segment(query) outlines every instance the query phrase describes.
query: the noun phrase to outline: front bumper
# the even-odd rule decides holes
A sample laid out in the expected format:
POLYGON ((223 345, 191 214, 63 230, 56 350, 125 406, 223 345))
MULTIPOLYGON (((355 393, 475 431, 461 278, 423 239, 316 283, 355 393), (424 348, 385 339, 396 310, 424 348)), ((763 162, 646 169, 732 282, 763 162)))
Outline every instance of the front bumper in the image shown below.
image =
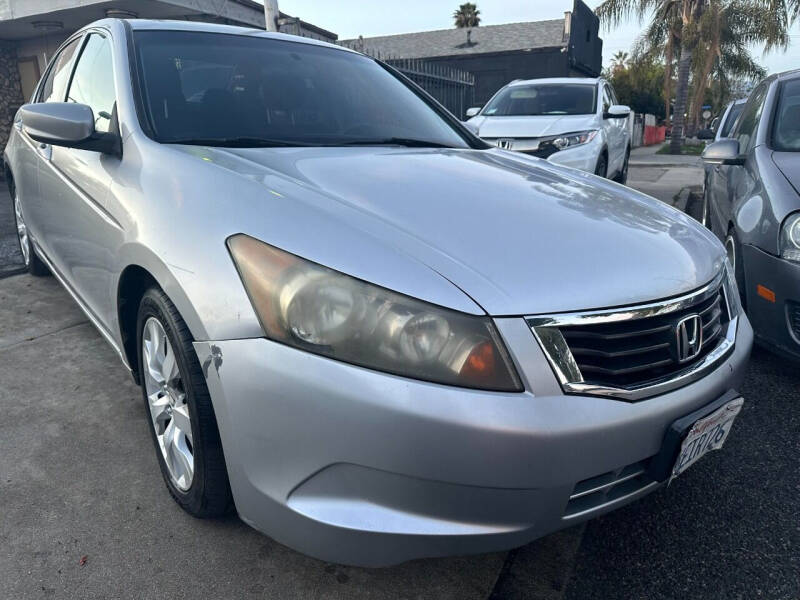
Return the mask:
POLYGON ((740 382, 753 339, 747 318, 740 319, 736 348, 714 372, 684 388, 637 403, 563 393, 523 318, 497 319, 527 390, 522 393, 496 393, 454 388, 391 376, 312 355, 263 339, 195 343, 212 396, 223 443, 235 504, 243 520, 282 543, 325 561, 372 566, 388 565, 420 557, 486 552, 519 546, 545 534, 616 508, 655 489, 659 483, 629 476, 659 452, 666 428, 675 420, 707 404, 740 382), (579 495, 602 478, 616 477, 622 483, 592 505, 592 494, 579 495))
POLYGON ((775 256, 751 245, 744 245, 742 249, 746 284, 747 312, 758 340, 770 348, 795 359, 800 359, 800 265, 775 256), (774 302, 758 294, 759 284, 774 293, 774 302))

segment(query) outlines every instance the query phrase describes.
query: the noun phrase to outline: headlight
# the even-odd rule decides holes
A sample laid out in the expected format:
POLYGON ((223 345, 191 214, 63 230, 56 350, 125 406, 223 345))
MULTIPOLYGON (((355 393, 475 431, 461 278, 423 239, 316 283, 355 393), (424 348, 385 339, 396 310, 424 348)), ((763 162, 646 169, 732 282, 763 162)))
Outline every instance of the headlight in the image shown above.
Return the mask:
POLYGON ((520 381, 490 318, 469 315, 429 304, 362 281, 300 258, 245 235, 235 235, 228 240, 228 246, 264 332, 268 338, 306 351, 376 370, 443 384, 497 391, 522 391, 520 381))
POLYGON ((741 311, 741 301, 739 293, 739 289, 736 281, 734 269, 730 262, 726 257, 725 262, 726 275, 725 288, 725 295, 731 319, 737 316, 741 311))
POLYGON ((784 222, 781 230, 780 241, 780 251, 782 258, 792 261, 800 262, 800 212, 790 215, 784 222))
POLYGON ((596 129, 582 132, 566 134, 555 138, 552 140, 552 144, 559 150, 563 150, 575 146, 585 144, 593 140, 596 136, 598 132, 596 129))

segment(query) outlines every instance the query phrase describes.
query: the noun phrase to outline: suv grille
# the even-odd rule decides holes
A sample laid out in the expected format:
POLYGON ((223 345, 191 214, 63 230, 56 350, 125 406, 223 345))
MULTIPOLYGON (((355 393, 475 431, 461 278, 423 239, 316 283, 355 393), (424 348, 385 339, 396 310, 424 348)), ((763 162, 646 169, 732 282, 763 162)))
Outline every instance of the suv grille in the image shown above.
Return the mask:
POLYGON ((717 290, 712 296, 682 310, 665 315, 592 325, 562 327, 561 332, 586 382, 606 387, 628 387, 644 385, 669 376, 702 361, 721 341, 728 318, 721 290, 717 290), (703 330, 702 343, 699 353, 690 360, 681 362, 677 354, 677 341, 676 324, 685 318, 695 314, 700 316, 703 330))

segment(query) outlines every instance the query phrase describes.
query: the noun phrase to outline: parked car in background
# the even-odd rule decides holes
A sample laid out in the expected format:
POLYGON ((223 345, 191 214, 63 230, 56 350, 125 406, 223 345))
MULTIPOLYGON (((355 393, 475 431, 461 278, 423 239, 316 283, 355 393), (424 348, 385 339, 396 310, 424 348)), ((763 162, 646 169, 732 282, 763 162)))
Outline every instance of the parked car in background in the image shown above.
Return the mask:
POLYGON ((708 227, 725 243, 730 261, 734 267, 743 302, 752 321, 757 337, 769 347, 800 359, 800 70, 771 76, 756 87, 745 104, 728 139, 723 138, 708 147, 702 157, 710 169, 705 188, 704 201, 708 227))
MULTIPOLYGON (((741 113, 748 98, 742 98, 729 103, 726 108, 723 114, 716 124, 713 134, 708 139, 718 140, 728 138, 731 133, 736 121, 741 113)), ((701 217, 701 221, 705 226, 709 227, 708 216, 708 203, 704 196, 701 217)), ((704 183, 704 193, 708 186, 708 180, 711 173, 715 166, 709 163, 704 163, 705 174, 704 183)))
POLYGON ((73 296, 141 385, 144 411, 165 485, 180 507, 199 518, 221 515, 234 506, 243 520, 281 542, 326 561, 383 566, 420 557, 507 549, 621 506, 660 488, 724 441, 743 402, 737 393, 753 337, 720 242, 692 218, 656 200, 599 178, 486 144, 413 84, 386 65, 354 51, 312 40, 215 24, 110 19, 91 25, 65 40, 39 84, 32 103, 19 109, 5 155, 6 174, 16 211, 19 237, 31 273, 52 272, 73 296))
POLYGON ((627 182, 628 166, 631 147, 630 134, 627 124, 630 107, 619 105, 612 85, 604 79, 574 78, 553 78, 515 81, 502 88, 483 108, 472 108, 467 113, 467 127, 486 141, 504 149, 516 151, 613 179, 622 183, 627 182))

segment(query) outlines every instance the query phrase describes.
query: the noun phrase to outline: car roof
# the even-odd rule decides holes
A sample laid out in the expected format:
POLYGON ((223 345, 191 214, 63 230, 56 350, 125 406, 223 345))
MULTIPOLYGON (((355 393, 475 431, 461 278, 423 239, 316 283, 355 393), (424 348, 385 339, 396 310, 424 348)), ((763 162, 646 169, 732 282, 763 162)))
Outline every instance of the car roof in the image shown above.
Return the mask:
POLYGON ((87 25, 84 29, 106 25, 107 26, 114 22, 123 22, 129 25, 135 31, 168 31, 197 32, 236 35, 282 40, 327 47, 354 53, 358 53, 351 49, 310 38, 275 32, 268 32, 263 29, 222 24, 190 21, 174 20, 140 19, 104 19, 87 25))
POLYGON ((524 80, 517 80, 510 83, 509 86, 519 86, 535 84, 596 84, 602 80, 601 78, 578 78, 563 77, 559 78, 544 78, 524 80))

